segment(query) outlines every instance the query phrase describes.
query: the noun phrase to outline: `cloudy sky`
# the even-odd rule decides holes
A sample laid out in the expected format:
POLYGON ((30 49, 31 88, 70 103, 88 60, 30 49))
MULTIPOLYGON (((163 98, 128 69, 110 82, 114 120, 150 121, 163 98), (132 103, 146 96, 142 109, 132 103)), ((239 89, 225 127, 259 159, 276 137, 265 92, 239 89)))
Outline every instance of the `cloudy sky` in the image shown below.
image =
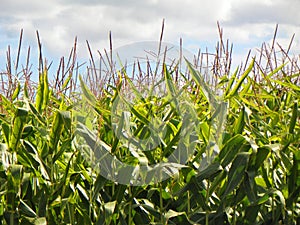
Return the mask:
MULTIPOLYGON (((30 44, 32 52, 37 51, 36 30, 38 30, 43 44, 44 55, 50 60, 58 61, 61 56, 67 56, 73 44, 75 36, 78 36, 79 60, 83 61, 89 59, 85 41, 88 40, 94 52, 109 48, 108 35, 112 30, 113 44, 115 48, 138 41, 159 40, 162 20, 165 19, 164 41, 177 44, 182 37, 184 47, 191 51, 208 47, 212 49, 218 39, 217 20, 224 30, 224 37, 234 43, 234 58, 241 60, 247 53, 250 48, 258 47, 264 42, 269 42, 272 38, 276 24, 279 24, 277 40, 283 47, 287 47, 292 35, 296 34, 292 50, 300 52, 299 42, 300 38, 300 0, 294 0, 177 0, 145 0, 141 1, 133 0, 53 0, 49 1, 31 0, 1 0, 0 23, 0 60, 5 57, 8 44, 16 53, 20 30, 24 29, 23 52, 25 56, 25 50, 30 44)), ((1 60, 0 69, 4 68, 3 60, 1 60)))

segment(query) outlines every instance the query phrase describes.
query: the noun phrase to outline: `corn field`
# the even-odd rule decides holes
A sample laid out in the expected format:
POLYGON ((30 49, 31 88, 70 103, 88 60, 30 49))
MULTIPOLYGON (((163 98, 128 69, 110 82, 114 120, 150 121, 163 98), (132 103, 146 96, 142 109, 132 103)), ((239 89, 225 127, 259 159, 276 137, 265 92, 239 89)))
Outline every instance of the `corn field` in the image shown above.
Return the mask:
MULTIPOLYGON (((220 41, 217 45, 210 68, 205 52, 199 54, 198 63, 186 61, 187 71, 181 72, 177 63, 170 65, 162 63, 155 78, 150 73, 134 76, 126 73, 125 66, 114 74, 101 74, 87 42, 91 57, 86 75, 80 75, 76 58, 76 39, 68 59, 61 58, 59 67, 55 76, 49 75, 49 68, 40 48, 39 69, 31 73, 29 62, 20 69, 18 56, 14 64, 9 49, 7 53, 7 66, 1 74, 0 131, 0 224, 81 224, 113 224, 117 225, 148 224, 196 224, 209 225, 230 224, 234 225, 257 224, 300 224, 300 119, 299 115, 300 87, 297 57, 290 56, 289 50, 275 44, 276 32, 272 46, 263 44, 257 57, 247 57, 243 65, 232 71, 231 66, 231 47, 228 41, 224 43, 220 29, 220 41), (159 92, 143 89, 142 84, 151 83, 150 88, 159 88, 159 92), (105 159, 106 155, 112 157, 118 165, 114 167, 105 159), (38 73, 39 78, 36 82, 31 78, 33 73, 38 73), (136 98, 132 99, 125 95, 130 92, 136 98), (165 165, 161 169, 154 165, 165 165), (152 143, 158 143, 150 148, 152 143)), ((100 54, 99 62, 106 57, 100 54)))

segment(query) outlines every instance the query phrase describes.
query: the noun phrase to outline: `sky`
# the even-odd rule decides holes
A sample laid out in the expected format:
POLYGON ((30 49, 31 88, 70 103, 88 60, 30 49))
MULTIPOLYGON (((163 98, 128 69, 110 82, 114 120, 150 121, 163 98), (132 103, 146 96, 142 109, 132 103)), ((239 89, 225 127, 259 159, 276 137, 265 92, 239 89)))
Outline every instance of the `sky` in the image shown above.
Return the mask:
POLYGON ((199 49, 203 50, 207 47, 210 51, 214 51, 214 47, 218 39, 217 21, 222 26, 224 39, 229 39, 233 46, 233 58, 237 63, 245 58, 249 50, 260 47, 263 42, 270 43, 277 23, 279 27, 276 40, 286 49, 293 34, 295 34, 292 50, 295 54, 300 53, 300 11, 300 0, 201 0, 197 1, 187 0, 145 0, 141 1, 133 0, 53 0, 49 1, 31 0, 1 0, 0 23, 0 70, 5 69, 4 60, 6 56, 7 45, 11 46, 13 57, 16 53, 20 31, 23 28, 22 60, 26 55, 26 49, 31 46, 32 58, 37 57, 37 44, 36 31, 38 30, 42 43, 44 56, 50 61, 58 62, 61 56, 68 56, 76 36, 78 40, 78 59, 81 63, 89 60, 86 43, 88 39, 93 53, 97 56, 97 50, 109 49, 108 35, 111 30, 114 49, 120 47, 137 42, 148 41, 158 41, 160 36, 162 21, 165 20, 164 34, 163 41, 178 44, 181 37, 183 41, 183 47, 194 53, 199 49))

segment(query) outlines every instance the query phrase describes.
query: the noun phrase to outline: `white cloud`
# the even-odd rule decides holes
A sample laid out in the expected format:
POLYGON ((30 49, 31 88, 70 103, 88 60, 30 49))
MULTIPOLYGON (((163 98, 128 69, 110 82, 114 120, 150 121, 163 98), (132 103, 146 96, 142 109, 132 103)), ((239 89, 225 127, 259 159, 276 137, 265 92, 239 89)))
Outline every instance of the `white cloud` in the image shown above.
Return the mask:
POLYGON ((299 25, 300 14, 298 12, 300 5, 300 1, 291 0, 283 1, 285 0, 265 1, 267 0, 261 1, 248 1, 246 2, 234 0, 234 4, 232 4, 231 12, 230 23, 238 25, 238 24, 253 23, 271 23, 288 24, 299 25))
MULTIPOLYGON (((165 25, 164 40, 168 42, 178 43, 180 36, 187 45, 198 44, 201 48, 218 40, 218 34, 216 22, 219 21, 224 31, 224 37, 230 39, 238 49, 240 44, 242 49, 254 47, 264 41, 268 41, 272 37, 276 23, 279 23, 278 36, 282 42, 287 42, 293 33, 300 35, 299 23, 300 15, 297 10, 300 6, 300 2, 293 0, 209 0, 198 1, 166 0, 162 1, 152 0, 140 1, 130 0, 126 1, 116 0, 57 0, 49 1, 29 0, 25 1, 9 0, 2 0, 1 5, 0 18, 1 36, 9 44, 17 42, 20 29, 24 28, 24 37, 29 44, 36 45, 36 30, 38 30, 47 53, 53 58, 68 54, 69 50, 73 45, 74 37, 78 36, 79 54, 87 58, 85 39, 89 41, 94 51, 108 48, 108 33, 112 30, 114 46, 116 47, 137 41, 159 40, 162 19, 166 19, 165 25)), ((0 55, 3 55, 4 41, 2 40, 0 44, 1 51, 0 55)))

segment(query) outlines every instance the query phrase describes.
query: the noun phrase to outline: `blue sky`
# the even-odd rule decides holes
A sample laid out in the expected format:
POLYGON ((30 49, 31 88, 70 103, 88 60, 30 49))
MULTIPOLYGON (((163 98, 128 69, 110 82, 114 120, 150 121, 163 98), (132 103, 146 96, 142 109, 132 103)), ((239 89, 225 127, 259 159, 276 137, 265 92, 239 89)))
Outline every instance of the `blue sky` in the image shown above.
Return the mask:
POLYGON ((13 0, 1 0, 0 23, 0 72, 5 69, 4 59, 6 54, 7 46, 11 45, 13 55, 16 53, 20 30, 24 29, 22 53, 22 59, 25 58, 27 47, 31 46, 33 64, 37 57, 37 48, 36 29, 39 32, 43 46, 44 56, 50 61, 58 62, 61 56, 68 56, 69 52, 73 45, 75 36, 78 36, 78 58, 80 62, 89 61, 88 52, 86 46, 86 40, 88 40, 96 56, 98 50, 109 49, 108 34, 111 30, 113 37, 113 46, 117 48, 131 43, 145 41, 159 41, 162 20, 165 19, 164 41, 175 44, 179 44, 179 39, 183 38, 183 46, 190 51, 195 52, 199 48, 203 50, 207 47, 212 52, 218 39, 217 20, 223 29, 224 38, 230 40, 234 45, 234 51, 233 58, 236 64, 244 59, 249 49, 255 49, 265 42, 269 43, 272 38, 276 24, 280 24, 276 40, 286 49, 292 36, 296 34, 292 49, 295 54, 300 52, 300 15, 298 11, 300 7, 300 1, 296 0, 205 0, 198 1, 188 0, 148 0, 140 1, 130 0, 126 1, 120 0, 54 0, 50 1, 30 0, 23 1, 13 0))

